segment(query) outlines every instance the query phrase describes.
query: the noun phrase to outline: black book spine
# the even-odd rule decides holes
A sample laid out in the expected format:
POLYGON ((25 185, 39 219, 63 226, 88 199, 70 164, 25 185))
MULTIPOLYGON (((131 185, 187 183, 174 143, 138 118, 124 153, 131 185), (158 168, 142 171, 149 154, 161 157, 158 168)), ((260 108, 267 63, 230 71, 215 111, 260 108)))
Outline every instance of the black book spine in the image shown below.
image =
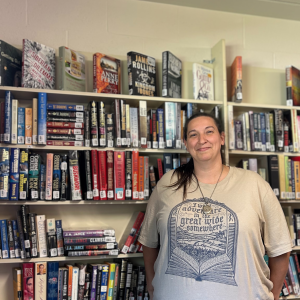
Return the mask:
POLYGON ((125 192, 125 199, 128 200, 132 199, 132 153, 131 151, 127 151, 125 152, 126 166, 126 178, 125 185, 126 183, 125 192))
POLYGON ((78 154, 77 150, 70 150, 69 153, 69 168, 70 176, 71 196, 71 200, 82 200, 82 194, 80 176, 80 171, 78 158, 78 154))
POLYGON ((36 215, 38 215, 34 213, 30 213, 28 214, 29 226, 29 234, 31 250, 31 257, 36 257, 38 256, 37 245, 37 240, 36 223, 36 215))
POLYGON ((30 154, 29 157, 29 199, 32 200, 38 200, 39 198, 39 182, 40 162, 40 155, 38 154, 30 154))
POLYGON ((99 127, 99 145, 102 147, 106 147, 106 132, 105 115, 105 107, 104 102, 100 101, 98 104, 98 113, 99 123, 98 121, 99 127))
POLYGON ((149 173, 150 181, 151 191, 152 193, 156 185, 156 180, 154 166, 149 166, 149 173))
POLYGON ((268 161, 268 167, 269 183, 275 194, 278 198, 280 197, 279 186, 279 175, 278 156, 276 155, 269 155, 268 157, 267 155, 268 161))
POLYGON ((60 200, 68 200, 69 198, 69 181, 68 162, 68 157, 65 153, 61 158, 61 162, 60 166, 61 172, 61 187, 60 200))
POLYGON ((137 291, 137 299, 141 299, 143 298, 145 282, 145 268, 141 266, 139 266, 138 269, 138 274, 137 291))
POLYGON ((124 298, 124 294, 126 281, 126 277, 127 267, 128 261, 126 259, 122 259, 121 264, 120 279, 119 290, 119 294, 117 299, 119 300, 123 300, 124 298))
POLYGON ((93 101, 91 101, 90 104, 90 132, 91 146, 97 147, 99 145, 98 140, 98 126, 97 107, 97 102, 93 101))
POLYGON ((276 151, 283 152, 284 150, 284 126, 283 111, 280 109, 276 109, 274 114, 275 122, 275 147, 276 151))
POLYGON ((87 200, 87 187, 86 182, 87 184, 86 177, 86 170, 85 155, 85 151, 78 151, 78 155, 79 169, 81 170, 80 174, 80 178, 82 194, 84 200, 87 200))
POLYGON ((168 88, 168 60, 169 60, 168 56, 169 52, 168 51, 164 51, 162 54, 162 96, 165 97, 169 97, 168 88))
POLYGON ((28 229, 26 214, 26 206, 22 204, 20 213, 22 224, 24 237, 25 253, 25 258, 29 258, 31 257, 30 240, 28 229))
POLYGON ((124 296, 123 300, 129 300, 129 296, 131 284, 132 274, 133 268, 133 264, 130 262, 129 261, 127 265, 126 280, 125 285, 124 296))
POLYGON ((102 272, 102 265, 98 265, 97 275, 96 292, 96 300, 101 300, 101 288, 102 272))
POLYGON ((68 269, 64 269, 63 274, 63 279, 62 300, 68 300, 68 269))
POLYGON ((114 147, 115 134, 115 130, 114 125, 115 127, 114 118, 115 118, 113 113, 111 114, 106 114, 106 121, 107 139, 107 147, 114 147))
POLYGON ((126 101, 124 100, 120 100, 120 109, 121 131, 121 143, 122 147, 125 146, 127 146, 126 131, 126 101))
POLYGON ((250 139, 251 147, 251 151, 255 151, 255 147, 254 134, 254 119, 253 112, 251 111, 249 111, 249 119, 250 139))
POLYGON ((115 147, 120 147, 122 146, 121 137, 121 124, 120 105, 120 101, 119 99, 115 99, 114 103, 113 101, 114 109, 114 116, 115 134, 115 147))
POLYGON ((53 157, 53 179, 52 186, 53 200, 59 200, 60 198, 61 180, 61 171, 60 167, 61 163, 61 158, 60 154, 54 154, 53 157))
POLYGON ((255 151, 261 150, 259 148, 259 141, 258 124, 258 113, 254 113, 253 115, 253 119, 254 133, 254 143, 255 151))
POLYGON ((86 272, 85 275, 85 280, 84 295, 84 300, 87 300, 85 299, 89 300, 91 281, 91 277, 89 272, 86 272))
POLYGON ((92 180, 91 167, 91 163, 90 152, 89 150, 85 150, 84 153, 85 164, 86 178, 86 200, 93 200, 92 180))
POLYGON ((84 136, 85 143, 85 147, 90 147, 90 114, 89 110, 85 110, 84 114, 85 118, 84 136))
POLYGON ((9 252, 10 256, 8 257, 13 258, 17 257, 15 255, 14 238, 13 231, 12 222, 11 220, 7 220, 7 224, 8 240, 9 252))
POLYGON ((22 220, 21 211, 18 211, 17 216, 17 220, 18 228, 20 239, 21 255, 21 257, 22 259, 27 258, 26 255, 25 242, 25 238, 23 228, 22 220))
POLYGON ((82 123, 84 122, 84 118, 83 117, 81 118, 69 118, 53 117, 47 117, 47 122, 69 122, 82 123))
POLYGON ((57 237, 55 227, 55 220, 53 219, 48 219, 46 220, 47 224, 47 243, 48 253, 48 257, 57 257, 57 237))

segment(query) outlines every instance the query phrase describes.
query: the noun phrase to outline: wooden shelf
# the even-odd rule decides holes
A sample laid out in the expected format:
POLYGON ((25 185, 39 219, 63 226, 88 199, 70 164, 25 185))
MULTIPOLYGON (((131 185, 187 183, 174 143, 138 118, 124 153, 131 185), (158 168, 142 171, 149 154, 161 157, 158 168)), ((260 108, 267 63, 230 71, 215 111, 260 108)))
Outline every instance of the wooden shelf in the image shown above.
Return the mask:
POLYGON ((229 150, 229 155, 241 155, 254 156, 258 156, 275 155, 293 156, 300 156, 300 153, 296 153, 280 152, 269 152, 257 151, 253 151, 235 150, 229 150))
POLYGON ((286 299, 300 299, 300 296, 292 295, 290 295, 286 297, 282 297, 278 298, 283 300, 286 299))
POLYGON ((48 257, 44 258, 38 257, 40 258, 22 259, 17 259, 19 258, 13 259, 0 259, 0 264, 8 264, 19 263, 32 262, 36 262, 47 261, 45 262, 52 261, 56 262, 63 261, 71 261, 100 260, 104 260, 118 258, 139 258, 143 257, 143 253, 134 253, 132 254, 120 254, 117 256, 101 255, 103 256, 87 256, 71 257, 67 256, 59 257, 48 257))
POLYGON ((148 204, 148 200, 127 200, 123 201, 117 200, 98 200, 100 201, 92 200, 84 200, 80 201, 70 200, 62 201, 64 200, 58 201, 51 200, 47 201, 14 201, 0 200, 0 206, 2 205, 6 206, 27 205, 79 205, 135 205, 148 204))

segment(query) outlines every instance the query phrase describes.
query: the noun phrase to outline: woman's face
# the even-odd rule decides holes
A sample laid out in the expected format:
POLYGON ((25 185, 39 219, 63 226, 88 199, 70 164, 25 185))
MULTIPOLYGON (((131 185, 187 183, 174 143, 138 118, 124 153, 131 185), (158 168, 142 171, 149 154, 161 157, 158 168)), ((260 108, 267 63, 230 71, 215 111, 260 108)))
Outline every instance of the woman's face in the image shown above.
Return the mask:
POLYGON ((187 139, 185 143, 187 149, 195 161, 202 162, 211 160, 220 156, 220 151, 221 145, 224 145, 225 139, 224 133, 220 134, 214 121, 211 117, 202 116, 191 120, 188 125, 187 134, 187 139))
POLYGON ((27 283, 27 291, 31 294, 33 294, 33 278, 30 278, 27 283))

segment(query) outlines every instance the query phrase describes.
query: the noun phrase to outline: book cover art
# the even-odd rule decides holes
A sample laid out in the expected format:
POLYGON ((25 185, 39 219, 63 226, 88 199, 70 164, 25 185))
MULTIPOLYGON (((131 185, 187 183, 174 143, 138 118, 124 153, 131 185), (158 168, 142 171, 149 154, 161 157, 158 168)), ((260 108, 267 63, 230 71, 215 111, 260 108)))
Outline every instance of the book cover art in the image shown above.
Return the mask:
POLYGON ((58 76, 58 90, 81 91, 86 91, 86 66, 85 57, 80 53, 63 46, 59 48, 58 76))
POLYGON ((16 48, 2 40, 0 40, 0 86, 10 86, 19 87, 21 86, 22 70, 22 51, 16 48))
POLYGON ((131 51, 127 53, 128 75, 129 91, 129 95, 152 96, 156 96, 156 75, 155 58, 146 55, 131 51))
POLYGON ((34 271, 34 263, 24 263, 22 264, 23 284, 23 300, 34 300, 35 298, 35 290, 34 271))
POLYGON ((45 262, 39 262, 35 263, 35 295, 36 299, 41 300, 47 300, 47 263, 45 262))
POLYGON ((93 91, 97 93, 101 93, 120 94, 121 92, 121 61, 115 58, 106 55, 101 53, 95 53, 93 56, 93 81, 94 79, 93 87, 93 91))
POLYGON ((177 98, 181 98, 181 93, 182 71, 182 63, 180 59, 179 59, 169 51, 166 51, 162 53, 162 59, 163 79, 163 83, 162 96, 164 97, 177 98))
POLYGON ((300 70, 296 68, 293 66, 290 66, 286 67, 286 102, 287 106, 300 106, 300 70))
POLYGON ((58 275, 59 263, 57 262, 48 262, 47 265, 47 300, 57 300, 58 292, 58 275))
POLYGON ((231 101, 239 103, 242 102, 242 58, 241 56, 237 56, 233 62, 231 66, 231 90, 230 99, 231 101))
POLYGON ((193 66, 193 81, 194 95, 194 99, 203 100, 210 100, 210 101, 214 100, 214 81, 213 68, 209 67, 206 66, 202 64, 194 63, 193 66))
POLYGON ((23 39, 23 49, 22 72, 22 87, 28 88, 45 89, 55 89, 55 49, 47 46, 27 39, 23 39))
POLYGON ((195 279, 197 281, 207 281, 236 286, 237 285, 235 277, 236 267, 236 255, 239 223, 235 212, 222 203, 206 198, 215 213, 210 215, 203 215, 202 208, 205 202, 204 198, 183 201, 173 208, 169 216, 168 222, 169 242, 167 274, 195 279), (199 208, 199 213, 195 214, 192 208, 195 207, 199 208), (193 227, 188 224, 193 221, 193 227), (214 226, 208 225, 214 222, 214 226))

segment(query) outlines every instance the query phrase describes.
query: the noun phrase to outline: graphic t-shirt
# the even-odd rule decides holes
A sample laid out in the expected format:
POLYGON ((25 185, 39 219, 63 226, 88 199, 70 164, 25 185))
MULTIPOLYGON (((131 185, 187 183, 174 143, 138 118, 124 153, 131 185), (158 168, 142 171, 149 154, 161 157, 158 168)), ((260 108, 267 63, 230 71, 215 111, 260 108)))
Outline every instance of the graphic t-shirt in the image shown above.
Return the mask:
MULTIPOLYGON (((273 285, 270 279, 270 271, 264 260, 265 251, 269 257, 275 257, 291 251, 291 241, 285 218, 279 202, 268 183, 261 178, 257 173, 237 168, 231 167, 228 174, 218 185, 209 203, 212 208, 212 214, 203 214, 202 209, 205 202, 195 180, 189 185, 187 199, 183 202, 183 189, 177 191, 166 186, 177 181, 177 177, 170 171, 162 177, 151 196, 139 240, 144 245, 151 248, 160 247, 159 254, 154 266, 155 274, 152 284, 154 288, 154 300, 163 300, 167 299, 178 300, 188 299, 193 300, 231 300, 235 299, 246 300, 269 300, 274 299, 271 290, 273 285)), ((209 198, 216 184, 206 184, 199 182, 200 186, 205 197, 209 198)))

